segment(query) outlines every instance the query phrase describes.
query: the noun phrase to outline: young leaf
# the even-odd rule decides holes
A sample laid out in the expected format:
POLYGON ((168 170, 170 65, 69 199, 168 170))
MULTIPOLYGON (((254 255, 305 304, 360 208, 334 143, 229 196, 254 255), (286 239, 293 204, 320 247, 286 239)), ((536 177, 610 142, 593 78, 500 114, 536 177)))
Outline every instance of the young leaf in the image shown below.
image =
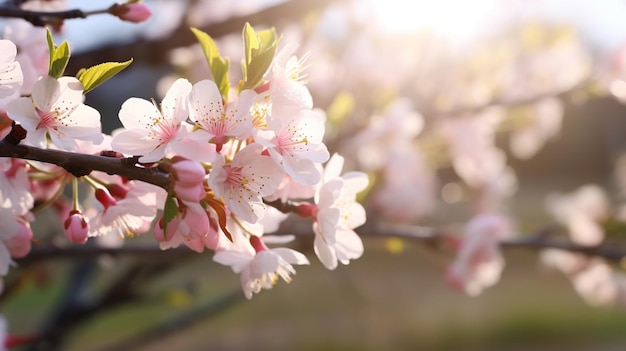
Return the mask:
POLYGON ((217 46, 211 37, 206 33, 197 29, 192 27, 191 30, 194 34, 202 47, 214 80, 221 94, 224 98, 228 97, 230 87, 229 74, 229 65, 230 63, 228 59, 221 56, 217 47, 217 46))
POLYGON ((88 68, 88 69, 79 71, 77 77, 83 85, 84 89, 83 94, 85 94, 103 83, 130 65, 133 61, 132 58, 124 62, 106 62, 88 68))
POLYGON ((49 71, 48 75, 54 78, 59 78, 63 75, 69 61, 70 55, 70 49, 67 41, 63 41, 58 47, 54 45, 51 33, 48 29, 47 32, 47 37, 48 47, 50 52, 49 67, 49 71))
POLYGON ((274 28, 257 32, 253 28, 248 22, 244 27, 243 33, 245 57, 244 62, 242 62, 243 81, 239 85, 239 90, 248 89, 254 89, 263 83, 263 77, 271 64, 274 57, 278 41, 276 36, 276 32, 274 28))
POLYGON ((163 225, 164 238, 167 240, 168 239, 167 234, 167 227, 170 222, 175 218, 178 213, 178 207, 173 195, 174 194, 168 193, 164 206, 163 225))

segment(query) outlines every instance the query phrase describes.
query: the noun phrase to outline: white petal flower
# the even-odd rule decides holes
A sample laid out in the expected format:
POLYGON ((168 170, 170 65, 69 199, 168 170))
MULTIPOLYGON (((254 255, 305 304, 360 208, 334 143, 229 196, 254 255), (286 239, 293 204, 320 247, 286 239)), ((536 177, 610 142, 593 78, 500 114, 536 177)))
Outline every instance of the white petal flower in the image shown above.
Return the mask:
POLYGON ((268 129, 257 131, 256 141, 268 148, 268 152, 277 163, 283 166, 285 170, 295 181, 307 185, 317 184, 320 180, 320 172, 315 163, 327 162, 329 155, 328 151, 322 140, 324 135, 326 115, 320 110, 283 110, 284 114, 278 116, 274 115, 268 122, 268 129))
POLYGON ((329 161, 323 176, 325 182, 319 189, 315 196, 315 201, 317 205, 317 211, 313 228, 315 233, 314 248, 316 254, 327 269, 336 269, 338 261, 347 265, 350 260, 359 258, 363 253, 363 243, 353 229, 363 225, 366 220, 366 214, 363 206, 356 201, 356 195, 367 187, 369 180, 363 172, 350 172, 340 176, 334 176, 340 173, 343 166, 343 158, 336 154, 329 161), (332 177, 328 181, 326 177, 332 177))
POLYGON ((196 126, 206 133, 206 140, 213 142, 219 146, 223 145, 230 138, 244 139, 251 135, 252 131, 252 122, 250 116, 250 109, 256 96, 256 92, 246 89, 239 94, 238 101, 229 103, 225 109, 220 93, 214 81, 208 80, 203 80, 193 85, 190 100, 190 119, 196 123, 196 126))
POLYGON ((236 154, 233 160, 230 164, 225 165, 222 157, 217 158, 210 173, 208 182, 216 197, 222 197, 229 210, 238 217, 247 222, 254 223, 263 218, 266 206, 263 204, 262 197, 272 194, 278 187, 283 179, 284 173, 273 161, 269 156, 261 155, 262 146, 254 143, 247 146, 236 154))
POLYGON ((259 237, 254 236, 250 238, 250 243, 239 243, 239 247, 233 247, 230 249, 219 251, 214 255, 213 260, 221 264, 230 266, 235 273, 240 273, 241 284, 246 298, 251 299, 254 293, 258 293, 263 289, 271 289, 277 282, 280 277, 288 283, 292 280, 291 275, 295 274, 295 270, 292 265, 296 264, 301 265, 308 265, 309 261, 302 253, 288 248, 278 248, 270 249, 265 246, 259 237))
POLYGON ((166 156, 175 143, 179 142, 186 133, 186 129, 181 126, 188 116, 188 96, 191 90, 191 84, 185 79, 178 79, 169 89, 161 104, 160 110, 152 103, 146 100, 137 98, 130 98, 123 104, 119 113, 120 120, 126 129, 115 135, 112 141, 112 147, 117 151, 132 155, 144 155, 139 158, 139 162, 155 162, 166 156))
POLYGON ((8 116, 22 125, 27 132, 26 141, 41 147, 46 147, 46 136, 49 135, 53 144, 63 149, 72 150, 76 148, 74 139, 87 140, 97 143, 103 139, 101 131, 100 115, 97 110, 82 103, 83 95, 83 87, 80 81, 72 77, 63 77, 56 79, 49 76, 44 76, 34 86, 31 98, 20 98, 7 105, 8 116))

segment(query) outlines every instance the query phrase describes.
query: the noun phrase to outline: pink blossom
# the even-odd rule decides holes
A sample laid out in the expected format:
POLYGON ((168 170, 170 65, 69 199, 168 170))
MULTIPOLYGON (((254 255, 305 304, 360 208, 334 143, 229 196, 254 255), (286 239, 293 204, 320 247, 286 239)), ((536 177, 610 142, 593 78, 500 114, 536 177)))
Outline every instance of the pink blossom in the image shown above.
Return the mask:
POLYGON ((254 223, 263 218, 266 207, 262 199, 276 190, 283 178, 284 173, 270 157, 261 154, 262 146, 254 143, 248 145, 235 155, 233 161, 229 164, 225 164, 224 159, 218 156, 209 175, 208 182, 216 197, 223 198, 225 204, 233 214, 247 222, 254 223))
POLYGON ((270 69, 266 77, 270 85, 270 93, 273 103, 272 113, 285 106, 298 109, 311 109, 313 105, 311 94, 306 86, 307 80, 307 74, 302 72, 308 67, 306 62, 309 56, 309 52, 299 59, 294 54, 298 46, 297 44, 291 43, 286 45, 276 53, 270 69))
POLYGON ((100 115, 98 111, 82 103, 83 95, 83 85, 74 77, 62 77, 57 80, 49 76, 44 76, 34 86, 31 98, 23 97, 12 102, 6 107, 9 117, 21 124, 28 133, 25 140, 36 146, 47 147, 47 135, 51 138, 53 144, 63 149, 70 150, 76 149, 75 139, 90 140, 98 144, 102 139, 100 120, 100 115))
POLYGON ((491 286, 498 282, 505 263, 500 251, 499 240, 511 236, 513 228, 510 219, 502 215, 494 213, 483 213, 474 217, 464 226, 462 238, 454 261, 447 269, 447 280, 452 286, 461 290, 470 295, 478 295, 486 288, 491 286))
POLYGON ((88 224, 84 215, 80 211, 76 210, 72 210, 67 217, 64 222, 64 231, 66 238, 71 242, 84 244, 88 239, 88 235, 89 229, 88 224))
POLYGON ((292 265, 296 264, 301 265, 308 265, 309 261, 302 253, 288 248, 278 248, 270 249, 263 243, 263 239, 256 236, 251 237, 247 243, 242 235, 236 235, 235 244, 229 248, 218 251, 213 258, 214 261, 223 265, 230 266, 234 272, 241 274, 241 284, 246 298, 251 299, 254 293, 258 293, 263 289, 271 289, 277 282, 280 277, 287 282, 291 281, 291 275, 295 274, 295 270, 292 265))
POLYGON ((453 167, 458 176, 470 186, 477 187, 489 182, 498 176, 505 169, 506 159, 504 152, 495 146, 495 124, 501 117, 501 110, 493 109, 476 116, 466 116, 443 119, 439 127, 440 134, 448 144, 453 167))
POLYGON ((5 208, 10 209, 15 215, 22 216, 26 214, 34 205, 34 199, 31 190, 30 182, 28 176, 28 170, 29 168, 24 160, 7 158, 0 158, 0 205, 5 208))
POLYGON ((140 3, 127 3, 123 4, 115 4, 109 8, 109 13, 125 21, 137 23, 143 22, 150 18, 152 14, 151 10, 147 5, 140 3))
POLYGON ((112 149, 123 153, 133 155, 144 155, 139 158, 139 162, 156 162, 178 147, 185 148, 180 145, 188 130, 182 125, 188 116, 188 96, 191 90, 191 85, 186 79, 178 79, 169 89, 161 104, 160 109, 152 102, 137 98, 131 98, 125 101, 119 112, 119 117, 125 129, 115 134, 111 142, 112 149))
POLYGON ((18 217, 16 218, 17 224, 17 230, 14 234, 9 240, 5 241, 6 246, 10 253, 11 257, 16 258, 20 258, 24 257, 29 253, 31 249, 31 245, 33 237, 33 233, 29 223, 24 218, 18 217))
POLYGON ((150 225, 156 214, 159 195, 164 190, 153 185, 141 182, 131 181, 124 185, 116 184, 113 186, 109 185, 109 189, 97 189, 95 194, 98 201, 104 208, 91 216, 88 221, 90 228, 89 237, 105 235, 111 233, 115 233, 122 238, 143 233, 150 229, 150 225), (112 195, 112 190, 116 190, 113 194, 112 195))
MULTIPOLYGON (((199 129, 195 131, 187 138, 193 141, 206 143, 210 142, 217 145, 217 152, 221 151, 221 147, 231 138, 244 139, 252 135, 252 122, 250 116, 250 109, 256 96, 255 92, 247 89, 241 92, 236 102, 232 102, 224 106, 220 93, 215 83, 210 80, 203 80, 193 85, 190 100, 190 118, 199 129)), ((200 161, 205 161, 191 156, 190 158, 200 161)))
POLYGON ((599 186, 590 184, 582 187, 570 194, 549 194, 546 200, 546 205, 557 221, 564 225, 568 228, 572 241, 582 245, 598 245, 604 240, 604 231, 599 222, 608 216, 609 206, 607 198, 603 191, 599 186))
POLYGON ((307 185, 314 185, 320 181, 321 175, 316 163, 326 162, 329 157, 328 151, 322 140, 324 135, 326 115, 320 110, 283 110, 284 114, 273 115, 267 123, 267 128, 257 132, 255 141, 266 147, 270 155, 295 181, 307 185))
POLYGON ((334 154, 326 166, 323 177, 323 182, 315 196, 316 209, 313 213, 314 219, 313 229, 315 233, 314 248, 317 256, 327 269, 336 269, 338 261, 347 265, 350 260, 358 258, 363 254, 363 245, 360 238, 353 229, 365 223, 366 215, 363 206, 356 201, 356 194, 365 189, 370 181, 363 172, 350 172, 340 176, 343 166, 343 157, 334 154))
POLYGON ((205 179, 206 176, 204 167, 198 162, 187 160, 182 160, 172 164, 174 179, 174 192, 177 198, 183 201, 194 202, 198 202, 206 196, 206 190, 204 189, 205 179))

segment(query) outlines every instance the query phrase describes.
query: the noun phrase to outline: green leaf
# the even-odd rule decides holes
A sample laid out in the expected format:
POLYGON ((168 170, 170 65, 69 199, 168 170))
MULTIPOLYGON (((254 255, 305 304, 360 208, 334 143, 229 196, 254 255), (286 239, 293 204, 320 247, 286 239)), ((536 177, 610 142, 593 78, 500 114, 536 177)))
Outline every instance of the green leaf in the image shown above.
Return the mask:
POLYGON ((132 58, 124 62, 107 62, 96 65, 80 71, 77 76, 83 85, 84 89, 83 94, 85 94, 103 83, 117 74, 130 65, 133 61, 132 58))
POLYGON ((248 89, 254 89, 263 83, 263 77, 272 63, 279 40, 277 38, 275 29, 273 28, 257 32, 254 29, 248 22, 244 27, 243 33, 245 57, 242 63, 243 81, 239 85, 239 90, 248 89))
POLYGON ((202 48, 206 58, 214 80, 223 98, 227 98, 230 89, 229 72, 229 67, 230 63, 228 59, 221 56, 217 46, 213 39, 206 33, 196 28, 191 27, 191 31, 194 33, 202 48))
POLYGON ((56 79, 60 78, 64 73, 70 58, 70 49, 67 41, 63 41, 58 47, 54 45, 51 33, 48 28, 47 33, 47 38, 48 46, 50 53, 49 67, 49 71, 48 75, 56 79))
POLYGON ((168 193, 164 206, 163 223, 164 238, 167 240, 167 227, 170 222, 175 218, 179 211, 177 204, 172 193, 168 193))

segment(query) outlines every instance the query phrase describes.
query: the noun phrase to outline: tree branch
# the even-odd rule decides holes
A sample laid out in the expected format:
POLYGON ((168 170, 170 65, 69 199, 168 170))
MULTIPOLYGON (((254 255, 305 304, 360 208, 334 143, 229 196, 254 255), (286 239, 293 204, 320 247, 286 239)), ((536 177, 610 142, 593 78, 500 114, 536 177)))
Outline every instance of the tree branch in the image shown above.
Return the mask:
POLYGON ((135 157, 127 158, 118 158, 95 155, 83 154, 51 149, 43 149, 36 147, 25 145, 15 145, 5 139, 0 142, 0 157, 8 157, 24 159, 54 164, 63 168, 72 174, 78 177, 86 175, 95 170, 118 175, 134 180, 138 180, 158 186, 165 189, 168 187, 170 180, 169 174, 161 171, 157 167, 147 168, 139 166, 135 157))
POLYGON ((79 9, 74 9, 63 11, 54 11, 50 12, 42 11, 33 11, 21 9, 21 8, 10 2, 6 2, 0 6, 0 17, 7 18, 20 18, 25 20, 35 26, 44 26, 53 22, 58 22, 67 19, 86 18, 89 14, 104 13, 107 10, 87 13, 79 9))

